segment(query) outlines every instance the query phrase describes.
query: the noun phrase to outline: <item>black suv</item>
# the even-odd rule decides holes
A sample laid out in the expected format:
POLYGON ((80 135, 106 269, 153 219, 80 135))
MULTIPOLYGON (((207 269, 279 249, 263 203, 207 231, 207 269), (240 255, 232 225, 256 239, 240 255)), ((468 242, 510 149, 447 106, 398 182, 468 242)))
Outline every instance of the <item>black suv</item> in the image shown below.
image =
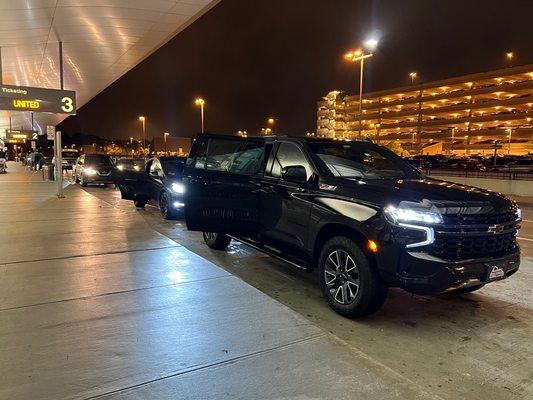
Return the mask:
POLYGON ((253 247, 308 271, 318 268, 320 286, 330 305, 338 313, 351 317, 373 313, 379 309, 385 300, 388 287, 399 287, 417 294, 462 293, 477 290, 489 282, 509 277, 519 269, 520 256, 516 236, 520 226, 521 214, 515 203, 501 195, 480 189, 428 178, 408 163, 387 149, 366 141, 307 140, 285 137, 242 138, 217 135, 201 135, 195 139, 184 173, 185 217, 189 229, 203 231, 205 241, 211 248, 224 249, 233 237, 253 247))

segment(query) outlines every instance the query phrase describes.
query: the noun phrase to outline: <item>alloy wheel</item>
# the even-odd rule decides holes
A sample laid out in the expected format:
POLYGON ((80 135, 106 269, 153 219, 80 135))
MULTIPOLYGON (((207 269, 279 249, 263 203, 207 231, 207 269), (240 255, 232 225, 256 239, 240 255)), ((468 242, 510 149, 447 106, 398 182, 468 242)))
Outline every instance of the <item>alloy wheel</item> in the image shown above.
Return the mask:
POLYGON ((326 259, 325 263, 324 274, 325 283, 331 296, 337 303, 345 305, 353 302, 356 298, 359 291, 360 283, 359 271, 353 258, 344 250, 338 249, 331 252, 326 259))
POLYGON ((216 238, 216 233, 210 232, 204 232, 204 235, 206 239, 210 241, 214 241, 216 238))

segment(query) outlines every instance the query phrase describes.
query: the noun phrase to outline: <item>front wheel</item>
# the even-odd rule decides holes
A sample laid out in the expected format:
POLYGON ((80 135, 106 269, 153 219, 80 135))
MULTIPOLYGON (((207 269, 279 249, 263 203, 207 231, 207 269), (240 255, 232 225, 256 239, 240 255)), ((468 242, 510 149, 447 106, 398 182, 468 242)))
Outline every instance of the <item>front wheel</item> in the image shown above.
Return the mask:
POLYGON ((371 266, 367 257, 356 243, 356 242, 346 237, 339 236, 331 239, 324 245, 321 251, 319 261, 319 279, 320 287, 331 308, 341 315, 351 318, 372 314, 380 309, 386 299, 388 288, 375 269, 371 266))
POLYGON ((207 232, 203 232, 203 237, 206 244, 211 248, 218 250, 223 250, 229 245, 231 241, 230 237, 224 234, 220 233, 207 232))
POLYGON ((163 192, 160 197, 159 203, 159 207, 162 215, 164 219, 168 220, 172 220, 177 219, 177 213, 175 209, 173 208, 170 196, 165 192, 163 192))
POLYGON ((477 284, 479 285, 474 285, 467 287, 458 289, 448 292, 448 294, 453 295, 460 294, 464 294, 473 292, 478 290, 484 287, 486 285, 482 284, 477 284))

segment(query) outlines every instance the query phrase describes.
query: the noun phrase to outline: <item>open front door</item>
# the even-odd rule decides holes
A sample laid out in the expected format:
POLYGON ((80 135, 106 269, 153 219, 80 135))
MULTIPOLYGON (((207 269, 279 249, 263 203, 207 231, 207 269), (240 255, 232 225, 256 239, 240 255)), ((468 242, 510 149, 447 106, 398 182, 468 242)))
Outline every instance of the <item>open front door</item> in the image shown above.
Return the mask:
POLYGON ((259 208, 260 182, 261 178, 259 174, 265 144, 257 140, 248 140, 244 138, 230 137, 215 135, 203 135, 196 140, 186 167, 184 175, 185 191, 184 195, 185 205, 185 216, 188 229, 207 232, 216 232, 247 236, 256 234, 259 229, 259 208))

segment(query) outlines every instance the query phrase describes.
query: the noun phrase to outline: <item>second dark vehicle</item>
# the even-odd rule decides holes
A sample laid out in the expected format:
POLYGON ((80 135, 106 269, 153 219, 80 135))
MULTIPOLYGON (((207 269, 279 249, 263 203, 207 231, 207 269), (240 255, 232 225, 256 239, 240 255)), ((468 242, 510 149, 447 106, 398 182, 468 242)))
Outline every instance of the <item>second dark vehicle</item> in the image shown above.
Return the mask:
POLYGON ((306 140, 286 137, 241 138, 217 135, 201 135, 195 141, 184 173, 185 195, 185 217, 189 229, 203 231, 206 244, 214 249, 224 249, 233 237, 253 247, 307 271, 318 269, 319 284, 330 306, 341 314, 352 318, 376 312, 385 301, 388 287, 399 287, 413 293, 427 294, 472 292, 491 282, 507 278, 519 270, 520 256, 516 238, 522 215, 514 202, 496 193, 452 183, 428 178, 391 151, 367 141, 338 141, 323 139, 306 140))
POLYGON ((159 157, 148 160, 143 170, 136 172, 124 170, 120 172, 116 182, 121 192, 122 199, 133 200, 136 207, 143 208, 149 201, 154 201, 159 205, 162 215, 165 219, 176 219, 182 216, 183 205, 183 185, 181 181, 186 158, 184 157, 159 157))
POLYGON ((73 176, 76 183, 80 183, 84 187, 90 184, 101 184, 99 185, 113 184, 115 176, 115 167, 111 158, 109 155, 97 154, 85 154, 78 157, 73 168, 73 176))

